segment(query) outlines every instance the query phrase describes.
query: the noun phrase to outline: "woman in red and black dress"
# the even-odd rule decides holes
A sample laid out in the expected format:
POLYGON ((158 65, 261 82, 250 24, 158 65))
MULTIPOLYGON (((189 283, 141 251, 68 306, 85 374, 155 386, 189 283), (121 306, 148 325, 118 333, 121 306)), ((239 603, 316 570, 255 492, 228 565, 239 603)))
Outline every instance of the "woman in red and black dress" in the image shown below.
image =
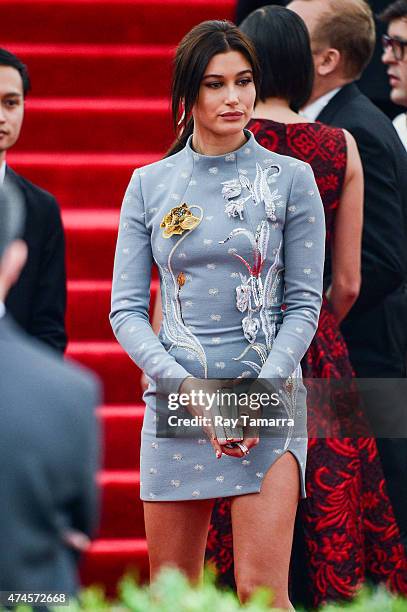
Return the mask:
MULTIPOLYGON (((352 384, 353 371, 339 325, 357 298, 360 284, 360 264, 363 197, 363 171, 354 138, 343 130, 305 121, 296 111, 304 105, 311 94, 313 66, 308 33, 301 19, 290 10, 274 6, 266 6, 254 12, 241 24, 241 28, 254 42, 262 66, 263 80, 255 115, 248 125, 260 144, 273 151, 299 158, 312 166, 324 206, 326 218, 326 275, 328 279, 317 332, 302 362, 303 378, 346 379, 352 384)), ((361 409, 356 405, 350 417, 355 437, 327 437, 335 434, 336 420, 329 402, 316 405, 308 401, 309 438, 307 468, 307 498, 301 502, 293 550, 301 555, 299 576, 293 573, 293 591, 302 604, 316 606, 326 601, 350 598, 365 580, 382 581, 395 592, 407 593, 407 568, 405 555, 386 488, 375 440, 367 435, 367 426, 361 409), (316 424, 319 431, 326 431, 325 437, 316 437, 316 424)), ((231 533, 228 498, 217 501, 213 514, 205 558, 217 566, 221 583, 233 585, 233 541, 231 533)))

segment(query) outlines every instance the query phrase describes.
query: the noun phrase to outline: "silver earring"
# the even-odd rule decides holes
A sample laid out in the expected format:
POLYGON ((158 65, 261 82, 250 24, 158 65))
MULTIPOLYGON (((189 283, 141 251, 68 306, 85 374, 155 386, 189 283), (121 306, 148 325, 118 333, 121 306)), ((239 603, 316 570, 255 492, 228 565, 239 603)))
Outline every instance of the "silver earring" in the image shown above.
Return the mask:
POLYGON ((179 126, 184 121, 185 117, 185 108, 184 108, 180 119, 179 120, 177 124, 179 126))

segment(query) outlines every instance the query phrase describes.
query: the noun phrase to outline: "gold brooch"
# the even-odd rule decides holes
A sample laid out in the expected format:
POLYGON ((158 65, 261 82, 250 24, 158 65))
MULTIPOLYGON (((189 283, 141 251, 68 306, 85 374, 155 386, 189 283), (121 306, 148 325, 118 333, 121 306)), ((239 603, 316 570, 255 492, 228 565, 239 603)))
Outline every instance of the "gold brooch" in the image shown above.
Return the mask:
POLYGON ((173 235, 181 235, 184 231, 193 229, 200 223, 200 219, 193 214, 186 203, 184 203, 180 206, 174 207, 164 217, 160 225, 161 228, 164 228, 163 235, 164 238, 169 238, 173 235))

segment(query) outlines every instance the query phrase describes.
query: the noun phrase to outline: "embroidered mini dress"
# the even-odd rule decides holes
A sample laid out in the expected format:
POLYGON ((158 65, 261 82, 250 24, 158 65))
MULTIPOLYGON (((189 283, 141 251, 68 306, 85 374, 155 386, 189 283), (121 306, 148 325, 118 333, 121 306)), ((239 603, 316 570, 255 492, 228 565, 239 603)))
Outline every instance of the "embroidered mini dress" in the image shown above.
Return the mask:
POLYGON ((311 167, 307 163, 271 152, 259 145, 250 131, 245 130, 247 141, 236 151, 216 157, 195 153, 190 137, 185 147, 174 155, 134 171, 123 200, 114 265, 110 321, 118 342, 148 378, 150 384, 142 396, 146 406, 142 430, 140 462, 140 498, 146 501, 187 500, 223 497, 259 492, 268 469, 285 452, 290 451, 298 462, 302 497, 305 497, 306 435, 295 433, 306 431, 306 391, 302 379, 300 362, 316 332, 321 304, 325 242, 325 224, 323 207, 311 167), (190 375, 202 379, 264 378, 270 380, 282 398, 287 416, 296 423, 280 437, 264 435, 248 455, 240 458, 224 455, 218 460, 204 431, 194 437, 162 437, 157 435, 157 393, 177 393, 182 381, 190 375), (150 281, 153 262, 159 271, 164 320, 157 338, 149 322, 150 281))

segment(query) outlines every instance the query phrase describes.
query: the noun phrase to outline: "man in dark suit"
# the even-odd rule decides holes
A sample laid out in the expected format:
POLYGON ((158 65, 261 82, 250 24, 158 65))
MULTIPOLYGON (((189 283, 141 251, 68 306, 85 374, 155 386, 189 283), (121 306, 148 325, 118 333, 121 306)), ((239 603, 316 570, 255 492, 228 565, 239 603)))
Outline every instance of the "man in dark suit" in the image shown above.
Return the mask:
POLYGON ((18 277, 27 257, 27 244, 15 237, 21 234, 23 199, 14 191, 12 197, 5 197, 5 188, 0 188, 0 458, 1 471, 0 484, 0 591, 60 591, 73 595, 78 589, 77 566, 79 551, 84 550, 98 522, 99 494, 94 480, 99 463, 99 435, 95 412, 99 397, 99 386, 93 377, 81 368, 63 362, 49 347, 25 334, 14 322, 4 306, 7 293, 18 277))
MULTIPOLYGON (((407 293, 406 289, 407 265, 407 155, 390 120, 362 94, 353 81, 358 78, 369 61, 375 44, 375 31, 372 11, 364 0, 295 0, 287 6, 303 18, 310 32, 315 68, 315 85, 310 103, 302 112, 307 118, 347 129, 355 137, 362 160, 365 182, 365 191, 362 260, 362 285, 359 298, 341 326, 357 376, 363 378, 406 378, 407 328, 407 293)), ((404 543, 407 545, 407 442, 403 439, 380 438, 382 431, 374 430, 389 492, 404 543)), ((369 399, 366 411, 372 421, 377 414, 386 414, 396 422, 390 424, 389 431, 395 432, 400 408, 400 401, 394 384, 394 398, 386 384, 386 391, 369 399)), ((325 272, 329 278, 329 261, 325 272)))
POLYGON ((13 185, 20 189, 25 199, 27 220, 24 238, 28 246, 28 260, 19 280, 10 292, 6 303, 7 308, 25 331, 63 353, 67 343, 65 327, 66 293, 65 252, 64 234, 59 207, 54 197, 17 174, 7 165, 5 159, 6 153, 18 140, 24 116, 24 100, 30 86, 27 70, 18 58, 4 49, 0 49, 0 184, 13 185))

